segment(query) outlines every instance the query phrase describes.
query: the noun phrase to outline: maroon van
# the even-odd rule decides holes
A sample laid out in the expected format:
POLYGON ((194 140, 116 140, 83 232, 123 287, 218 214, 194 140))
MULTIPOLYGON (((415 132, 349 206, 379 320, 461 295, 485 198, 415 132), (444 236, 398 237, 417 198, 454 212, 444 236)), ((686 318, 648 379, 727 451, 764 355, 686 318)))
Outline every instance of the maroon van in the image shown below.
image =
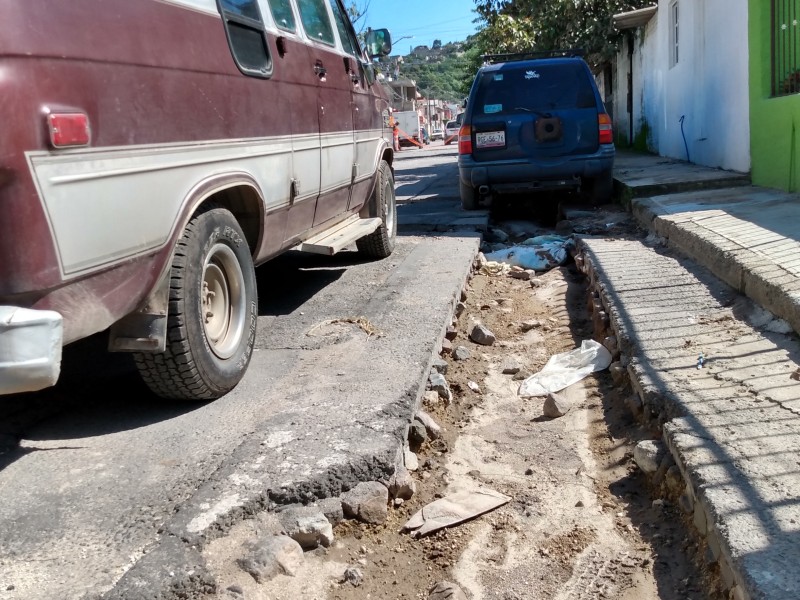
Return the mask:
POLYGON ((369 31, 364 52, 341 0, 29 0, 0 3, 0 93, 3 122, 0 154, 0 395, 52 386, 58 378, 62 346, 109 328, 109 350, 132 352, 144 380, 157 395, 178 399, 214 399, 233 389, 246 371, 254 344, 257 310, 254 266, 290 248, 331 254, 354 242, 362 253, 379 259, 392 253, 397 230, 390 133, 383 128, 387 106, 370 59, 392 50, 387 30, 369 31))

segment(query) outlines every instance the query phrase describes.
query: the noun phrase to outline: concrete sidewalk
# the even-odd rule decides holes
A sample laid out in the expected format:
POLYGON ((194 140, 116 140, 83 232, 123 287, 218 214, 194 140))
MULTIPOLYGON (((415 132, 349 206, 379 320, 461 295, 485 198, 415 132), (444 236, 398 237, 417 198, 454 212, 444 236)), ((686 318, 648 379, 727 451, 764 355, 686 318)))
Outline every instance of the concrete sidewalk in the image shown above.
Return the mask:
POLYGON ((779 317, 790 323, 795 332, 800 333, 800 195, 750 185, 746 175, 714 169, 656 156, 622 153, 618 155, 615 167, 615 178, 634 215, 641 225, 667 241, 669 245, 709 269, 714 275, 779 317))
POLYGON ((634 395, 628 401, 632 411, 658 427, 669 452, 654 483, 687 512, 706 548, 705 560, 717 566, 724 589, 736 600, 798 598, 800 572, 794 567, 800 557, 800 382, 795 377, 800 361, 800 341, 791 329, 762 309, 758 304, 800 329, 800 196, 751 186, 742 175, 656 157, 619 153, 615 179, 639 222, 691 261, 636 240, 581 239, 581 264, 597 296, 595 323, 607 323, 618 341, 634 395), (750 297, 755 303, 735 293, 734 288, 750 297))

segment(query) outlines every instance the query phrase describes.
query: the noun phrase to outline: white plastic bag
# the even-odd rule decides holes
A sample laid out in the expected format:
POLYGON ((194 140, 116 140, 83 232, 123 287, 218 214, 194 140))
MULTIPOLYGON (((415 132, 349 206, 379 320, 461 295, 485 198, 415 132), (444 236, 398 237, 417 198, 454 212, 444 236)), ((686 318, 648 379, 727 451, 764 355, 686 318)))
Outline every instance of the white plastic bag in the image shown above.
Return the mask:
POLYGON ((489 253, 484 256, 489 261, 494 261, 537 271, 547 271, 566 262, 568 254, 569 239, 558 236, 548 235, 527 239, 519 245, 489 253))
POLYGON ((552 392, 557 392, 584 378, 592 372, 601 371, 607 368, 613 360, 609 351, 601 344, 593 340, 584 340, 579 348, 566 353, 559 354, 552 356, 542 370, 524 380, 520 386, 518 394, 523 397, 532 397, 543 396, 552 392))

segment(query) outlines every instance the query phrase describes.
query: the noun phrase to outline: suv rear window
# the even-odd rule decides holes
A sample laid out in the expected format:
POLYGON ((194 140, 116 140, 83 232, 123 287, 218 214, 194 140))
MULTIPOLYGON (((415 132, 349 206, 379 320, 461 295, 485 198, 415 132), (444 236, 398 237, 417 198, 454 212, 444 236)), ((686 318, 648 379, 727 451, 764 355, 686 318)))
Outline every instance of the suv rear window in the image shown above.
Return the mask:
POLYGON ((591 80, 584 66, 577 62, 561 63, 516 65, 486 72, 482 76, 479 86, 476 92, 473 111, 477 115, 504 115, 522 112, 548 112, 554 110, 565 110, 596 107, 596 101, 591 80))

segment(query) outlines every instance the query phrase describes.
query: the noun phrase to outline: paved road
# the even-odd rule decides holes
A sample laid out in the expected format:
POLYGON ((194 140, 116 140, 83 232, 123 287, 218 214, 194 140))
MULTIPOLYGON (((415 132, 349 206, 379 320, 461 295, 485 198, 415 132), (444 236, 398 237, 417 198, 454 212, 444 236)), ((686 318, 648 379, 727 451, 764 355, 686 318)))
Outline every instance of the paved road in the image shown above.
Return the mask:
MULTIPOLYGON (((260 308, 257 348, 245 379, 233 392, 213 404, 177 404, 158 401, 139 383, 125 355, 105 355, 103 338, 90 339, 66 353, 63 380, 57 388, 41 393, 2 399, 0 409, 0 527, 0 599, 144 598, 171 586, 201 587, 205 572, 197 550, 208 537, 220 535, 235 522, 272 505, 334 496, 361 480, 381 478, 390 473, 410 417, 478 245, 474 233, 435 237, 401 235, 394 256, 379 262, 363 262, 354 251, 327 258, 293 252, 258 269, 260 308), (348 320, 364 316, 381 334, 370 336, 348 320)), ((397 159, 399 190, 429 184, 428 189, 455 186, 453 150, 436 147, 397 159)))

